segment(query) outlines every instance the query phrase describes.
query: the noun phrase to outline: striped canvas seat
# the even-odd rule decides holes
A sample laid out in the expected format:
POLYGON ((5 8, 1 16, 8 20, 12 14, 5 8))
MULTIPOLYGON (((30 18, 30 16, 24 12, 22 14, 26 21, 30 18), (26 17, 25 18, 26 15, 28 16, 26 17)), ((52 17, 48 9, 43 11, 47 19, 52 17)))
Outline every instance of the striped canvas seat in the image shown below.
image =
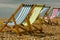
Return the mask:
POLYGON ((41 10, 40 15, 42 17, 43 17, 49 8, 50 7, 45 7, 41 10))
POLYGON ((53 8, 52 15, 51 13, 50 19, 54 19, 56 17, 60 17, 60 8, 53 8))
MULTIPOLYGON (((31 8, 31 6, 23 6, 17 14, 15 18, 16 24, 21 24, 27 16, 29 11, 31 8)), ((10 22, 12 23, 8 23, 8 25, 15 25, 14 22, 10 22)))
POLYGON ((38 16, 39 16, 39 12, 41 11, 43 7, 35 7, 32 13, 33 13, 30 18, 30 24, 34 23, 38 16))
POLYGON ((56 8, 54 9, 53 10, 53 11, 50 17, 50 19, 54 19, 54 16, 55 18, 58 13, 58 9, 56 8))
MULTIPOLYGON (((32 14, 29 19, 31 25, 32 24, 33 24, 39 15, 40 11, 42 10, 43 6, 35 6, 32 12, 32 14)), ((26 22, 22 22, 24 23, 22 24, 27 26, 27 23, 26 22)))

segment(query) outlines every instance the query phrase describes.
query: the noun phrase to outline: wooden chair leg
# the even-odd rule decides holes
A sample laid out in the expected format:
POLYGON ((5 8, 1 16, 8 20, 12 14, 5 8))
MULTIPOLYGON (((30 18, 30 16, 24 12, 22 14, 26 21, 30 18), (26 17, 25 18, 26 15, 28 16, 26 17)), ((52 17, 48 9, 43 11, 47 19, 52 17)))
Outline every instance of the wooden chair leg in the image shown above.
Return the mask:
POLYGON ((7 26, 11 31, 16 32, 17 35, 22 35, 19 30, 19 29, 15 27, 15 28, 8 26, 7 26))
POLYGON ((5 26, 4 24, 0 30, 0 32, 6 27, 6 23, 5 26))

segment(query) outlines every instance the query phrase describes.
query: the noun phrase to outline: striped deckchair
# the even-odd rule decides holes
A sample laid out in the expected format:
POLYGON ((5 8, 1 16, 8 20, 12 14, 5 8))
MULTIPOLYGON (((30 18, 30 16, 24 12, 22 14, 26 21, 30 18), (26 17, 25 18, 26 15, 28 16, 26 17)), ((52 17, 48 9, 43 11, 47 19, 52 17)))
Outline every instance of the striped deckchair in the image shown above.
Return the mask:
POLYGON ((50 15, 50 19, 52 22, 52 24, 57 25, 59 25, 59 21, 58 23, 60 15, 60 8, 53 8, 52 10, 52 14, 50 15))
POLYGON ((58 13, 58 8, 54 8, 52 13, 50 17, 50 19, 54 19, 54 16, 55 18, 58 13))
POLYGON ((40 17, 39 20, 41 25, 43 19, 46 14, 47 17, 47 12, 49 11, 50 7, 46 6, 45 6, 40 13, 40 17))
POLYGON ((38 24, 39 22, 39 26, 38 28, 35 24, 34 27, 42 33, 42 24, 44 20, 45 19, 42 19, 41 20, 41 16, 43 18, 45 16, 43 15, 46 15, 50 8, 51 7, 45 6, 44 7, 39 13, 38 22, 39 20, 38 24), (40 27, 40 28, 39 29, 39 27, 40 27))
MULTIPOLYGON (((17 10, 13 13, 13 15, 7 20, 6 24, 4 26, 2 26, 2 28, 0 29, 1 32, 6 27, 10 28, 12 31, 15 31, 16 33, 19 33, 19 30, 18 29, 20 26, 19 27, 17 25, 20 25, 25 19, 31 10, 32 10, 33 7, 33 5, 25 5, 25 4, 22 4, 17 8, 17 10), (13 22, 10 22, 11 20, 13 20, 13 22), (14 28, 11 27, 14 26, 14 28), (18 14, 17 13, 18 13, 18 14), (17 14, 17 15, 16 14, 17 14)), ((21 28, 23 28, 21 27, 21 28)))

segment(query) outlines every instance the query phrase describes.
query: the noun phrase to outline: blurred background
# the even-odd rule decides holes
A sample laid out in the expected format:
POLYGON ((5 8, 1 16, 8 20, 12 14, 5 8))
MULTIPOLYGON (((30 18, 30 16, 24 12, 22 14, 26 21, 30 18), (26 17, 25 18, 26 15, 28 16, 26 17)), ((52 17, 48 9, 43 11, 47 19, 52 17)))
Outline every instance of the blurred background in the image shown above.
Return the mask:
POLYGON ((0 0, 0 18, 7 17, 5 18, 9 18, 16 9, 21 3, 28 4, 46 4, 48 6, 59 8, 60 8, 60 0, 0 0))

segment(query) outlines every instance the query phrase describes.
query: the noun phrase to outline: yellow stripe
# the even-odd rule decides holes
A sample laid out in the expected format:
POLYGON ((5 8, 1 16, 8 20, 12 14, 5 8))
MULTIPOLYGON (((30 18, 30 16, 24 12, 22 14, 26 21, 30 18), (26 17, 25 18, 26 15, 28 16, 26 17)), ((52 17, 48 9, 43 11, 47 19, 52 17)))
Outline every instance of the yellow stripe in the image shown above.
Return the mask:
MULTIPOLYGON (((34 22, 38 16, 40 12, 43 7, 35 7, 33 11, 31 16, 30 17, 29 22, 30 20, 30 24, 34 23, 34 22)), ((25 22, 23 22, 23 25, 27 25, 27 23, 25 22)))
POLYGON ((34 22, 38 16, 42 8, 43 7, 35 7, 32 14, 30 18, 30 24, 34 23, 34 22))

